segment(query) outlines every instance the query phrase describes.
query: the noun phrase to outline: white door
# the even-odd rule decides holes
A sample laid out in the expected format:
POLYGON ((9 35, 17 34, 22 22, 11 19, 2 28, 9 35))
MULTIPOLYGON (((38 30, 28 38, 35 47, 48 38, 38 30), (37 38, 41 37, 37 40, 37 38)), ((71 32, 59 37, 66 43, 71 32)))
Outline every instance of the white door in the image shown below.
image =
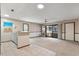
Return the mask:
POLYGON ((74 40, 74 23, 67 23, 69 24, 65 24, 65 32, 66 30, 65 35, 65 39, 68 40, 74 40))

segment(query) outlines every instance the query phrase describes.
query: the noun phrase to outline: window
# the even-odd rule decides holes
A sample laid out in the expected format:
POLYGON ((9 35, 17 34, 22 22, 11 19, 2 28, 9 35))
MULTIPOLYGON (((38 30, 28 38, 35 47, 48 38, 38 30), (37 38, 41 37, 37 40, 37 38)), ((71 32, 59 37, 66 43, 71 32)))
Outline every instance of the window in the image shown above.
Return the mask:
POLYGON ((28 32, 29 30, 29 25, 25 23, 23 25, 23 31, 24 31, 28 32))
POLYGON ((56 26, 53 26, 53 30, 52 28, 53 32, 58 32, 58 26, 54 25, 56 26))
POLYGON ((48 26, 47 27, 47 33, 52 33, 52 26, 50 25, 48 26))

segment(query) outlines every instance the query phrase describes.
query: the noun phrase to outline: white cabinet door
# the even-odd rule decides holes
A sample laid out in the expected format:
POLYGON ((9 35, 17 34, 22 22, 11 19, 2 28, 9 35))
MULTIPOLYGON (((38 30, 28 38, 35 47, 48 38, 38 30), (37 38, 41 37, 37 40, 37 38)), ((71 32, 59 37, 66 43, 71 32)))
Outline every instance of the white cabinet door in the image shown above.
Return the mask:
POLYGON ((26 36, 18 36, 18 47, 22 47, 28 45, 29 45, 29 40, 28 35, 26 36))

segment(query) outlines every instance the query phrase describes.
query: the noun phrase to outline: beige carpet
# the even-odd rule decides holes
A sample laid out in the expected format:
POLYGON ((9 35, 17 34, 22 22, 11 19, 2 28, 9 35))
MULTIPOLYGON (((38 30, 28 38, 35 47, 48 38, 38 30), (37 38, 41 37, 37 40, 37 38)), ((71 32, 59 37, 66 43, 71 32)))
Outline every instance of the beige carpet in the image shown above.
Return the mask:
POLYGON ((71 41, 62 40, 54 38, 47 38, 43 37, 39 37, 37 38, 33 38, 30 40, 32 44, 35 44, 44 48, 48 49, 52 51, 55 51, 57 56, 79 56, 79 43, 71 41))
POLYGON ((16 44, 14 44, 11 42, 6 43, 2 43, 1 52, 3 53, 0 55, 4 55, 8 56, 6 55, 11 56, 55 56, 53 55, 60 56, 79 56, 79 43, 75 42, 71 41, 73 42, 69 41, 67 41, 53 38, 37 37, 38 38, 30 38, 31 45, 27 47, 21 49, 17 49, 15 45, 16 44))
POLYGON ((15 44, 11 42, 5 42, 7 43, 2 43, 1 46, 1 55, 4 56, 52 56, 56 55, 56 53, 47 49, 34 44, 32 44, 29 46, 19 49, 17 49, 15 44))

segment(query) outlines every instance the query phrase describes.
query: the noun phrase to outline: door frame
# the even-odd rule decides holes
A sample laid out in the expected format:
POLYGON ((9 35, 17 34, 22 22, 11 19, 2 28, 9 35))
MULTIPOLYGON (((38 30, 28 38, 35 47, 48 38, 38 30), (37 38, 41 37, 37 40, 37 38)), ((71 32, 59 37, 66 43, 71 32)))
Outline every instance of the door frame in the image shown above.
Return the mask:
POLYGON ((73 23, 74 25, 74 29, 73 27, 74 31, 74 42, 75 40, 75 22, 66 22, 68 23, 64 23, 64 38, 66 41, 66 24, 68 24, 73 23))

